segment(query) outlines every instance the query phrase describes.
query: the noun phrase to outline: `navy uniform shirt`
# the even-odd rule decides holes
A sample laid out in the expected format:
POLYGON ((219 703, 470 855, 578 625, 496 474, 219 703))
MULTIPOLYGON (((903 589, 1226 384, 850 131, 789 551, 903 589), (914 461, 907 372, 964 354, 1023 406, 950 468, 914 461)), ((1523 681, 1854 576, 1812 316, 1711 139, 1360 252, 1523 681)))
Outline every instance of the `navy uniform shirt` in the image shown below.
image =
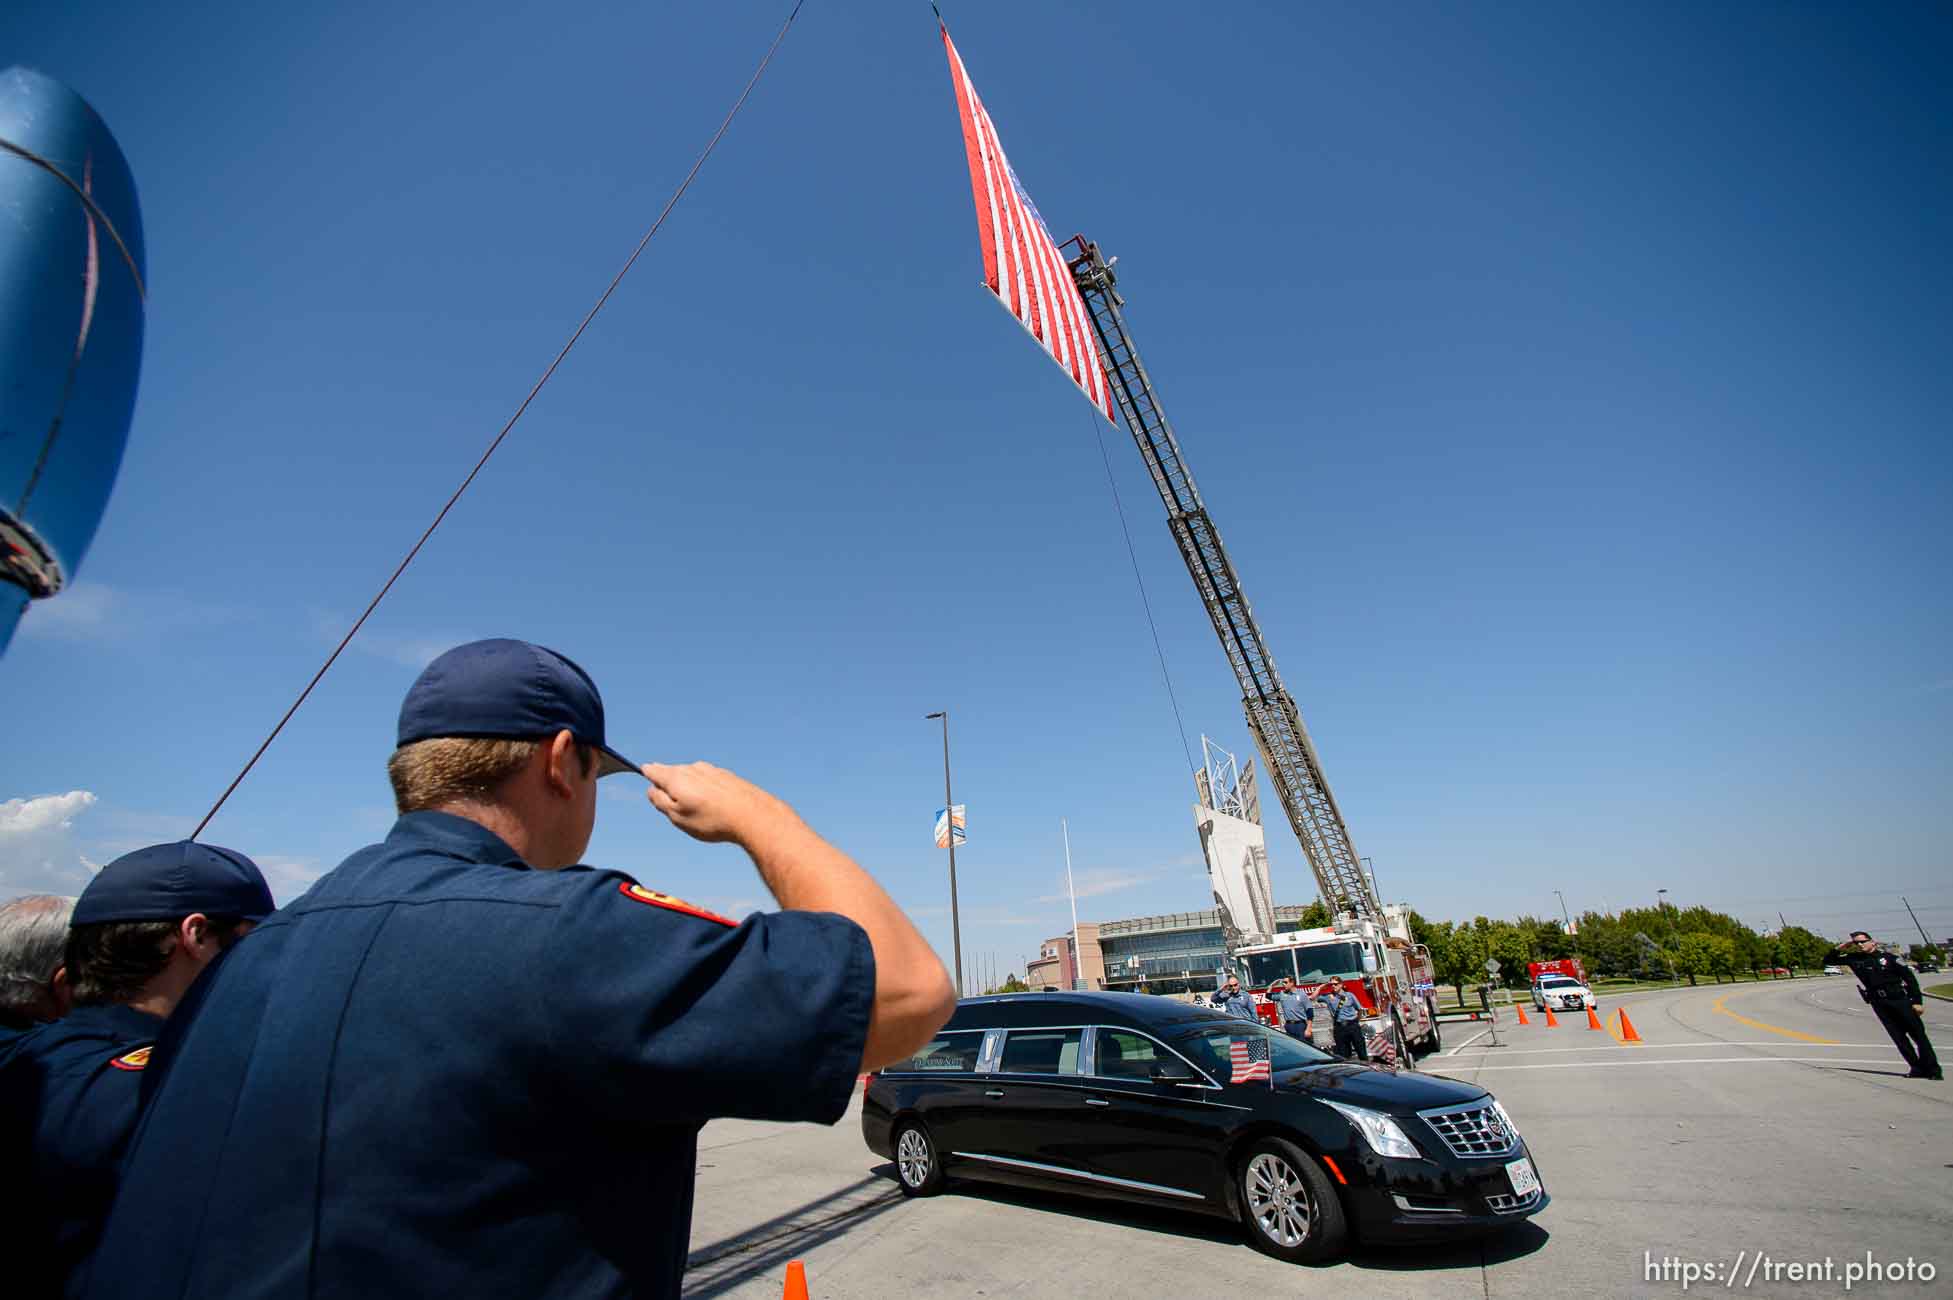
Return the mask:
POLYGON ((14 1206, 0 1216, 7 1238, 4 1255, 8 1294, 27 1300, 79 1291, 82 1269, 101 1232, 115 1194, 117 1170, 137 1121, 142 1074, 164 1020, 123 1005, 77 1007, 65 1018, 22 1034, 8 1045, 0 1071, 0 1157, 14 1206))
POLYGON ((601 869, 530 870, 500 838, 469 820, 426 811, 401 817, 385 842, 359 852, 240 942, 203 977, 171 1022, 88 1295, 114 1297, 677 1296, 687 1252, 699 1126, 714 1116, 835 1122, 848 1106, 862 1055, 875 977, 866 933, 841 916, 796 911, 761 915, 736 925, 601 869))

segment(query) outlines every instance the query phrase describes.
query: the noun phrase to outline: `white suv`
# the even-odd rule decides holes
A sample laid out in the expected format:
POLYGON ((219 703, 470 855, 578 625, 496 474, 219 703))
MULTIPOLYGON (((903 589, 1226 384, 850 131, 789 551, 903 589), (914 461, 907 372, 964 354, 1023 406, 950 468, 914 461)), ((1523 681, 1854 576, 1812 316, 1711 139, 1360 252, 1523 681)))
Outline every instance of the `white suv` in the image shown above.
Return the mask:
POLYGON ((1578 1010, 1595 1005, 1592 990, 1573 978, 1557 974, 1544 974, 1532 984, 1532 997, 1536 1010, 1578 1010))

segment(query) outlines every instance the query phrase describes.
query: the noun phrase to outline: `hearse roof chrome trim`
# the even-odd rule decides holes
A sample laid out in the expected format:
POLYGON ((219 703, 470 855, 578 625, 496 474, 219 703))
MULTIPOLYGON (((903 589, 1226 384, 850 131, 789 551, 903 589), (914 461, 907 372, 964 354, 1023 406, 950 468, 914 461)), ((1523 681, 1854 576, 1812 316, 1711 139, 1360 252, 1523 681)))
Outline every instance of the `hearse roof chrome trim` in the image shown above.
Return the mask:
POLYGON ((950 1152, 953 1157, 977 1160, 1092 1181, 1192 1200, 1207 1200, 1202 1194, 1140 1181, 1120 1178, 1050 1165, 1021 1159, 969 1152, 950 1152))

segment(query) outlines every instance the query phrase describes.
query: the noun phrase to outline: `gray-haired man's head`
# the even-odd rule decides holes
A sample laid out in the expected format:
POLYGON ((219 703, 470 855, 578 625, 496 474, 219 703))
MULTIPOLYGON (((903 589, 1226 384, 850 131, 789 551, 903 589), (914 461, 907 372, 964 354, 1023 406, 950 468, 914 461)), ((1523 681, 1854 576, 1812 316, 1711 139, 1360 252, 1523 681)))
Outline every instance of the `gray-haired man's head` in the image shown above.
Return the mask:
POLYGON ((57 1019, 66 1012, 65 998, 56 988, 55 974, 63 964, 71 914, 76 902, 75 898, 34 894, 0 904, 0 1022, 17 1028, 57 1019))

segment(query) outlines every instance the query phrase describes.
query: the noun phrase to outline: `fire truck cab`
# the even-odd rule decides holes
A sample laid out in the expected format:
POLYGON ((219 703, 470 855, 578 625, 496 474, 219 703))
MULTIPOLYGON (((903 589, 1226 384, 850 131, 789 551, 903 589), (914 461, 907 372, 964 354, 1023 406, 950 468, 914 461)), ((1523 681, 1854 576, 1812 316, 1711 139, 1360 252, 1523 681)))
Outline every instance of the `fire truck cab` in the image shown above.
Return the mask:
POLYGON ((1434 972, 1428 949, 1412 941, 1405 904, 1384 906, 1382 923, 1347 913, 1330 926, 1284 933, 1271 942, 1242 945, 1233 954, 1243 987, 1251 993, 1262 1018, 1274 1021, 1278 1013, 1268 997, 1269 987, 1279 979, 1290 979, 1311 998, 1332 979, 1340 978, 1364 1007, 1364 1037, 1384 1035, 1396 1043, 1399 1058, 1407 1062, 1412 1052, 1435 1051, 1441 1042, 1436 1014, 1434 972))

